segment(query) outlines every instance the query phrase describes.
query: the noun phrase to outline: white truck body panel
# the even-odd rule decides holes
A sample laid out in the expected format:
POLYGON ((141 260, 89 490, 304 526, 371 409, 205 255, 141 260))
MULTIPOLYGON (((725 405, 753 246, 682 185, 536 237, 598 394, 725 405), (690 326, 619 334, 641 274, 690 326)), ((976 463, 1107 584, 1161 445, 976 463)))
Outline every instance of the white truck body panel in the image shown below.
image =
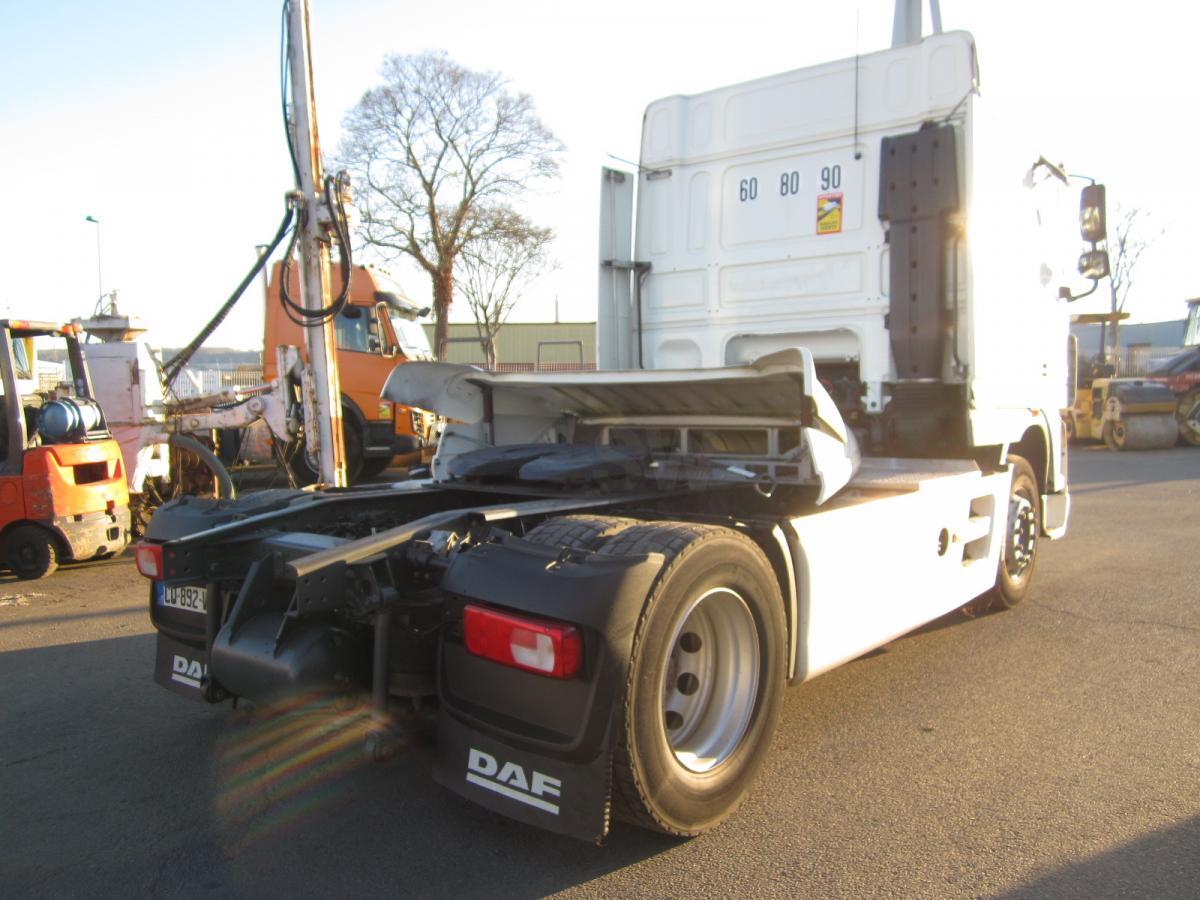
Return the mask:
POLYGON ((973 464, 953 461, 867 460, 848 488, 823 510, 795 518, 790 523, 798 539, 799 618, 793 639, 797 650, 793 680, 808 680, 970 602, 994 585, 1003 536, 995 517, 1004 522, 1011 476, 1007 471, 983 476, 973 464))
MULTIPOLYGON (((1058 410, 1067 404, 1067 309, 1056 297, 1078 252, 1068 190, 1042 173, 1029 188, 1021 181, 1041 153, 1035 141, 1007 156, 976 153, 976 122, 985 136, 992 123, 977 114, 978 71, 973 38, 963 31, 929 36, 918 43, 777 75, 692 96, 669 97, 650 104, 645 114, 633 259, 649 265, 639 292, 612 286, 619 273, 601 267, 600 366, 636 365, 640 348, 646 368, 695 368, 744 364, 783 347, 804 346, 821 362, 857 362, 868 414, 885 408, 887 383, 898 380, 888 332, 889 268, 886 223, 879 218, 882 139, 913 132, 927 122, 952 122, 956 128, 962 234, 947 302, 956 308, 957 338, 945 354, 942 383, 965 383, 972 401, 967 420, 975 447, 1016 443, 1031 424, 1030 410, 1058 410), (822 220, 826 206, 837 201, 837 222, 822 220)), ((605 177, 601 259, 618 259, 626 236, 614 222, 630 188, 605 177)), ((1052 490, 1064 488, 1057 461, 1058 428, 1049 427, 1052 490)), ((986 146, 1012 145, 1011 134, 986 146)))

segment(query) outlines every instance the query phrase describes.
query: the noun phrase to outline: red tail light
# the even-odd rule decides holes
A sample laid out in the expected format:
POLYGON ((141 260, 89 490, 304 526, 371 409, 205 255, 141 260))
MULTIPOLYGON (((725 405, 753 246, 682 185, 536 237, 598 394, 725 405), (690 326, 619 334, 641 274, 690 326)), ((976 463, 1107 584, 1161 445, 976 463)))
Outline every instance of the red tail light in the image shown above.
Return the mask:
POLYGON ((516 616, 473 605, 464 607, 463 630, 467 650, 474 655, 512 667, 556 678, 571 678, 582 666, 582 640, 577 628, 565 624, 516 616))
POLYGON ((135 562, 139 573, 152 580, 160 580, 164 577, 163 556, 163 546, 158 544, 138 543, 134 549, 135 562))

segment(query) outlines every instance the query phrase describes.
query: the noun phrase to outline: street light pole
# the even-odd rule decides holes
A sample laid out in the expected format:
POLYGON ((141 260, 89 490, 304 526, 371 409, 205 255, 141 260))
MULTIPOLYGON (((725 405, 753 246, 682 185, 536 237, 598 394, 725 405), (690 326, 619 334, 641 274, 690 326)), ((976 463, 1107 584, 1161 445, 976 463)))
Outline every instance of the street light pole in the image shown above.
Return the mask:
POLYGON ((102 284, 102 277, 100 220, 91 215, 87 215, 85 221, 95 224, 96 228, 97 260, 98 292, 97 308, 102 303, 104 295, 102 284))

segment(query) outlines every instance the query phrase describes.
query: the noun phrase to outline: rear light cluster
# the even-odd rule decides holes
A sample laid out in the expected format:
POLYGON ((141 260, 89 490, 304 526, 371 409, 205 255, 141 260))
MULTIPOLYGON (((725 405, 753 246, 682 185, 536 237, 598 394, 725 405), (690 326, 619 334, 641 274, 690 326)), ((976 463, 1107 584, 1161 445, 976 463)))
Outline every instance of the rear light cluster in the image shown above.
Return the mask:
POLYGON ((463 612, 463 631, 466 648, 471 654, 515 668, 555 678, 566 679, 578 673, 582 665, 582 638, 577 628, 566 624, 514 615, 475 605, 467 605, 463 612))
POLYGON ((163 546, 159 544, 139 543, 134 547, 134 555, 137 568, 140 574, 152 580, 162 580, 164 576, 163 555, 163 546))

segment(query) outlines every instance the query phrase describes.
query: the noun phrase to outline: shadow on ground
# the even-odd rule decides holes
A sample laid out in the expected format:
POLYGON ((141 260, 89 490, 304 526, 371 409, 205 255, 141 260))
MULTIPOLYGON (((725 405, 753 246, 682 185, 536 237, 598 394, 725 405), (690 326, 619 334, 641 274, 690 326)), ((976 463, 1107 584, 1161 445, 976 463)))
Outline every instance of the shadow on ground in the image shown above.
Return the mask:
POLYGON ((1200 815, 1171 827, 1162 829, 1094 857, 1054 870, 1000 895, 1004 900, 1042 900, 1046 898, 1084 898, 1091 900, 1122 897, 1195 898, 1200 890, 1200 815))
POLYGON ((0 653, 0 681, 7 695, 0 731, 0 792, 6 809, 0 821, 0 881, 8 894, 189 895, 210 891, 222 896, 338 893, 349 883, 381 895, 438 893, 459 896, 541 896, 630 865, 676 846, 676 841, 629 828, 617 829, 605 849, 529 829, 470 804, 432 782, 430 751, 413 749, 383 764, 367 762, 360 724, 351 716, 277 717, 190 702, 153 685, 154 636, 139 636, 0 653))

